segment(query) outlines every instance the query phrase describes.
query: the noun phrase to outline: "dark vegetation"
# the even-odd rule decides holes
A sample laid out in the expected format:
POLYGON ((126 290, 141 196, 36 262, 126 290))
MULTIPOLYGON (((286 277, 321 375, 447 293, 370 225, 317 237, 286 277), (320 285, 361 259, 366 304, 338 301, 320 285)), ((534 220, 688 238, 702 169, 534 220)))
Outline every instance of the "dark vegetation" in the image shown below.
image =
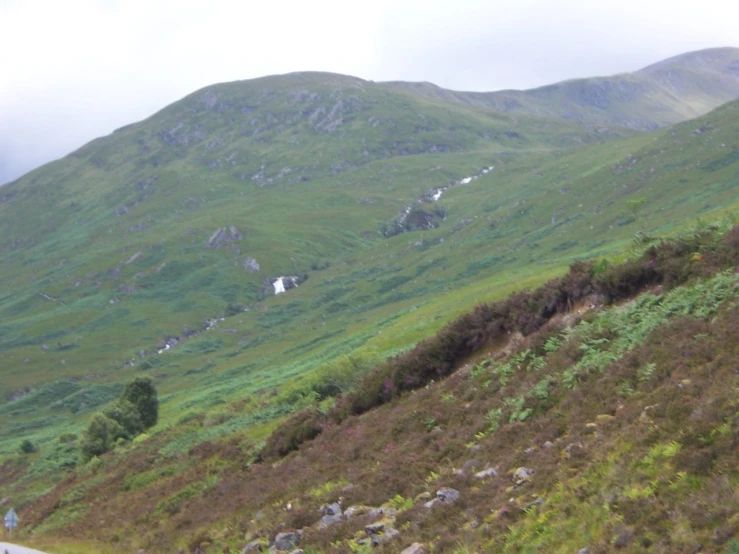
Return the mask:
MULTIPOLYGON (((151 380, 145 377, 138 377, 126 385, 118 401, 113 407, 94 414, 91 419, 86 430, 83 434, 80 447, 82 460, 86 462, 111 450, 118 444, 132 439, 157 423, 158 417, 158 399, 157 392, 151 380)), ((60 442, 68 442, 67 437, 59 436, 60 442)))
POLYGON ((528 336, 542 328, 554 315, 571 311, 580 302, 598 302, 601 298, 608 304, 632 297, 648 288, 659 285, 668 290, 687 281, 739 263, 739 225, 719 240, 714 229, 697 232, 690 237, 676 240, 661 240, 647 247, 640 257, 612 267, 590 262, 573 262, 568 275, 552 280, 536 290, 516 293, 501 301, 479 306, 449 324, 436 335, 420 343, 412 350, 392 358, 366 376, 354 391, 338 400, 335 408, 327 415, 317 410, 308 410, 298 414, 280 426, 267 442, 263 454, 268 458, 280 457, 299 447, 301 443, 314 438, 329 424, 337 423, 388 402, 406 392, 423 387, 432 381, 445 378, 457 369, 470 355, 484 347, 499 346, 516 332, 528 336))

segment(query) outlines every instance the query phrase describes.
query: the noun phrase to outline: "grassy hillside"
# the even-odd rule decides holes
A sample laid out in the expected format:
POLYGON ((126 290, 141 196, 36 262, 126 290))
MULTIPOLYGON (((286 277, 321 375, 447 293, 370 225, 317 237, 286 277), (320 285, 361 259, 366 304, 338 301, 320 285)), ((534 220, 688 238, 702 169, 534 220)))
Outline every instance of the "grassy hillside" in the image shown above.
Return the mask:
POLYGON ((613 76, 571 80, 530 90, 511 90, 488 93, 472 93, 445 90, 428 83, 396 83, 399 88, 409 89, 420 95, 470 106, 489 108, 502 112, 560 118, 629 127, 642 130, 650 130, 700 116, 723 104, 739 97, 739 48, 717 48, 683 54, 655 64, 638 71, 613 76))
MULTIPOLYGON (((145 121, 125 127, 0 189, 0 457, 3 493, 23 514, 32 509, 33 537, 57 536, 78 520, 77 539, 105 538, 129 549, 131 532, 139 537, 141 521, 122 521, 103 537, 88 517, 91 498, 110 499, 99 506, 110 518, 120 513, 119 500, 167 523, 141 541, 163 551, 176 526, 195 532, 194 527, 175 518, 181 508, 222 482, 222 471, 252 465, 263 443, 293 412, 309 406, 330 414, 338 395, 347 396, 389 356, 407 351, 480 302, 498 299, 561 274, 573 262, 588 257, 622 258, 632 244, 710 221, 730 222, 737 212, 739 102, 730 103, 700 118, 646 135, 621 127, 510 114, 421 97, 411 91, 336 75, 309 73, 218 85, 196 92, 145 121), (84 466, 79 459, 79 435, 92 413, 117 399, 125 382, 136 375, 152 376, 161 394, 160 423, 147 434, 84 466), (34 454, 18 454, 25 439, 39 450, 34 454), (289 289, 275 295, 278 279, 289 289)), ((262 505, 278 500, 265 488, 262 505)), ((228 533, 230 547, 241 539, 228 533)))
MULTIPOLYGON (((428 373, 422 358, 433 359, 438 346, 461 355, 435 384, 390 378, 379 407, 359 417, 337 418, 347 404, 341 400, 327 414, 317 437, 283 459, 270 458, 269 446, 261 456, 250 432, 233 430, 229 438, 206 440, 180 455, 167 450, 173 440, 211 427, 208 418, 195 418, 136 442, 68 477, 25 509, 31 537, 58 534, 72 541, 96 536, 112 552, 145 548, 150 552, 235 552, 272 543, 277 535, 301 530, 300 546, 307 552, 370 552, 374 541, 382 552, 397 552, 416 542, 427 552, 573 552, 585 547, 596 552, 691 552, 701 544, 706 552, 733 552, 737 507, 732 485, 738 476, 735 462, 738 298, 739 227, 722 237, 706 231, 647 249, 644 255, 617 267, 575 264, 568 275, 533 292, 481 307, 450 324, 443 332, 379 371, 411 364, 428 373), (529 316, 544 318, 532 328, 529 316), (405 382, 406 393, 392 388, 405 382)), ((249 408, 247 398, 221 410, 236 420, 249 408)), ((352 397, 373 396, 371 373, 352 397)), ((4 464, 4 474, 19 469, 20 462, 4 464)), ((284 438, 284 426, 272 438, 284 438)))
MULTIPOLYGON (((339 174, 292 184, 258 184, 202 169, 199 178, 175 177, 175 166, 192 170, 193 159, 173 160, 155 169, 127 160, 126 146, 139 145, 158 118, 112 135, 3 189, 2 222, 4 238, 2 295, 3 417, 1 452, 9 456, 23 439, 52 444, 62 425, 81 426, 92 410, 117 396, 121 382, 140 371, 154 376, 165 395, 165 417, 175 422, 184 412, 208 410, 247 391, 260 396, 351 352, 365 364, 411 346, 475 303, 544 280, 578 257, 600 255, 625 247, 637 231, 669 232, 696 218, 732 212, 736 204, 737 104, 730 104, 703 118, 654 134, 571 148, 569 126, 537 120, 551 135, 535 130, 521 150, 428 153, 370 161, 339 174), (385 237, 383 230, 394 229, 409 207, 425 227, 385 237), (308 276, 300 286, 275 297, 271 281, 282 275, 308 276), (94 153, 111 152, 104 168, 94 166, 94 153), (259 271, 244 269, 248 257, 258 261, 259 271), (429 192, 445 188, 439 202, 430 201, 429 192), (229 315, 208 329, 207 321, 229 315), (161 355, 156 353, 169 343, 175 346, 161 355), (217 229, 214 247, 207 245, 217 229)), ((258 417, 258 422, 293 410, 294 403, 287 400, 258 417)), ((192 111, 208 90, 162 112, 192 111)), ((472 112, 475 118, 504 117, 486 112, 472 112)), ((199 148, 180 146, 197 160, 199 148)), ((169 152, 173 147, 162 141, 157 152, 169 152)), ((581 128, 580 140, 592 136, 581 128)))

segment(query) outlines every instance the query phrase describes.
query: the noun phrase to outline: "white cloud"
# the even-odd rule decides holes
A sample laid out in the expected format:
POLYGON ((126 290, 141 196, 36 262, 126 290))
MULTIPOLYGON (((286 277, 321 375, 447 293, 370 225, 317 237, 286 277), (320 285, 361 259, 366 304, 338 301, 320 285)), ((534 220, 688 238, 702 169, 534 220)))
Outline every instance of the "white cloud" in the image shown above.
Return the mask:
POLYGON ((334 71, 376 80, 427 80, 453 89, 484 90, 535 86, 567 78, 632 70, 675 54, 699 48, 739 44, 738 9, 733 0, 669 1, 495 0, 379 0, 362 4, 337 0, 262 2, 249 1, 89 0, 0 0, 0 183, 40 163, 58 157, 95 137, 148 115, 196 89, 213 83, 302 70, 334 71))

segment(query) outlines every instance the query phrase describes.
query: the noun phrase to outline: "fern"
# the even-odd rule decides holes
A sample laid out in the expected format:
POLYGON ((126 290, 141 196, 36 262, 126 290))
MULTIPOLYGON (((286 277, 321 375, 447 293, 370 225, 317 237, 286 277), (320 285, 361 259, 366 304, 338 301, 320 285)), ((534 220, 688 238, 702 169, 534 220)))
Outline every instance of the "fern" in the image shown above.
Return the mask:
POLYGON ((500 426, 500 422, 502 415, 502 408, 495 408, 497 409, 492 409, 486 414, 486 418, 488 422, 489 428, 489 433, 494 433, 498 430, 500 426))
POLYGON ((548 353, 552 353, 558 351, 562 344, 563 340, 555 336, 553 336, 548 339, 544 345, 544 350, 548 353))
POLYGON ((639 369, 637 373, 639 382, 646 382, 650 380, 653 374, 656 369, 656 364, 652 363, 648 363, 647 365, 639 369))
POLYGON ((549 388, 551 384, 555 382, 554 378, 548 375, 546 375, 534 386, 533 390, 533 394, 537 399, 542 400, 546 400, 549 395, 549 388))
POLYGON ((533 356, 531 359, 527 368, 527 372, 532 370, 538 372, 546 366, 546 359, 541 356, 533 356))

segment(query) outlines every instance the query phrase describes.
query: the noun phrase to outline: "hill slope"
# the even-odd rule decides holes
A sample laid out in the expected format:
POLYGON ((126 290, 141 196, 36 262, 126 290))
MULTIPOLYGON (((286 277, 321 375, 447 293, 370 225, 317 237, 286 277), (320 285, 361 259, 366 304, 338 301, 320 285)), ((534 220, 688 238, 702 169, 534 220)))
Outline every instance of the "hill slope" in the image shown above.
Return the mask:
MULTIPOLYGON (((381 156, 396 148, 395 157, 368 161, 334 175, 329 162, 315 162, 321 148, 347 149, 357 142, 303 129, 312 139, 305 148, 318 149, 303 179, 263 172, 247 154, 255 152, 279 165, 281 148, 234 131, 231 139, 222 130, 244 109, 226 94, 243 86, 226 84, 207 114, 200 110, 213 91, 199 93, 151 120, 92 143, 79 152, 2 189, 2 342, 3 366, 0 453, 11 456, 23 438, 52 445, 62 426, 82 426, 90 411, 118 396, 122 380, 144 371, 157 378, 165 397, 165 421, 176 421, 183 413, 204 411, 245 393, 265 395, 282 386, 286 394, 270 401, 249 425, 284 415, 306 400, 312 385, 297 379, 351 353, 361 365, 410 347, 467 307, 526 285, 539 283, 577 257, 612 252, 628 243, 637 231, 670 232, 693 218, 735 209, 739 110, 734 102, 702 118, 657 133, 615 140, 576 124, 518 117, 518 123, 494 113, 443 109, 432 103, 417 105, 427 119, 439 118, 430 131, 417 131, 406 108, 385 122, 389 127, 374 138, 381 156), (478 141, 478 150, 396 155, 419 134, 434 131, 449 141, 478 141), (216 155, 222 167, 208 168, 204 158, 208 143, 201 136, 194 147, 189 132, 204 133, 210 114, 221 122, 211 134, 252 145, 216 155), (255 164, 257 179, 239 180, 226 160, 234 152, 255 164), (196 118, 177 141, 163 131, 193 112, 196 118), (300 277, 300 286, 276 296, 273 282, 284 275, 300 277), (483 137, 496 129, 502 130, 496 142, 483 137), (522 130, 517 139, 501 129, 522 130), (266 174, 272 183, 257 182, 266 174)), ((279 104, 292 106, 292 88, 273 94, 260 83, 248 83, 245 103, 270 102, 265 112, 253 109, 248 120, 277 118, 279 104)), ((311 78, 332 89, 335 76, 293 76, 303 89, 311 78)), ((379 102, 372 110, 390 110, 394 104, 379 102)), ((300 116, 293 125, 312 125, 300 116)))
MULTIPOLYGON (((37 535, 63 532, 66 537, 101 539, 109 552, 145 548, 154 554, 180 548, 189 552, 258 551, 292 540, 309 552, 367 552, 376 544, 385 552, 397 552, 416 541, 428 552, 573 552, 585 547, 597 552, 691 552, 701 545, 706 552, 721 552, 736 531, 738 507, 732 484, 739 476, 735 462, 737 426, 735 360, 739 319, 739 227, 720 238, 705 232, 654 247, 625 265, 604 269, 576 263, 569 274, 529 294, 519 294, 464 315, 438 335, 369 376, 349 399, 339 399, 333 409, 292 418, 293 429, 309 430, 311 417, 324 417, 315 439, 280 461, 270 457, 269 448, 287 439, 287 425, 277 431, 262 457, 249 434, 236 431, 226 439, 205 441, 179 456, 167 451, 170 441, 208 426, 208 418, 188 420, 118 451, 65 480, 26 509, 29 524, 37 535), (382 395, 379 407, 361 416, 336 417, 363 397, 378 393, 382 395), (413 367, 431 377, 439 366, 457 356, 435 382, 414 381, 413 367), (530 326, 532 316, 542 318, 538 326, 530 326)), ((228 407, 233 418, 247 407, 249 399, 228 407)), ((3 474, 21 470, 18 463, 5 463, 3 474)))
MULTIPOLYGON (((732 102, 700 118, 649 134, 595 124, 502 113, 423 98, 393 86, 328 74, 297 74, 208 87, 143 122, 124 128, 0 189, 0 353, 2 357, 0 440, 4 491, 20 509, 35 506, 36 533, 47 534, 80 519, 80 533, 89 539, 89 520, 79 500, 110 476, 107 469, 98 476, 98 465, 121 460, 121 478, 135 466, 144 481, 115 482, 119 490, 132 490, 154 515, 177 513, 183 503, 211 488, 219 467, 252 463, 259 445, 289 413, 311 405, 329 411, 336 395, 355 389, 359 379, 390 355, 405 351, 475 304, 542 283, 582 257, 619 254, 637 234, 672 233, 701 216, 714 220, 737 212, 739 102, 732 102), (76 439, 59 435, 80 432, 93 411, 119 397, 123 381, 142 374, 154 377, 161 394, 161 423, 146 436, 82 467, 76 439), (214 447, 239 451, 201 466, 188 460, 214 447), (40 452, 18 455, 20 441, 29 439, 40 452), (174 475, 176 480, 155 494, 148 485, 174 475), (69 472, 77 477, 58 489, 58 480, 69 472)), ((189 526, 173 517, 149 539, 163 549, 170 525, 189 526)), ((119 541, 140 523, 133 520, 115 531, 119 541)), ((104 504, 111 515, 121 511, 116 504, 104 504)))
POLYGON ((502 112, 552 117, 629 127, 642 130, 652 130, 702 115, 724 103, 739 98, 739 48, 716 48, 683 54, 649 66, 639 71, 612 76, 571 80, 530 90, 511 90, 487 93, 458 92, 443 89, 428 83, 396 83, 397 87, 409 89, 420 95, 465 105, 489 108, 502 112))

